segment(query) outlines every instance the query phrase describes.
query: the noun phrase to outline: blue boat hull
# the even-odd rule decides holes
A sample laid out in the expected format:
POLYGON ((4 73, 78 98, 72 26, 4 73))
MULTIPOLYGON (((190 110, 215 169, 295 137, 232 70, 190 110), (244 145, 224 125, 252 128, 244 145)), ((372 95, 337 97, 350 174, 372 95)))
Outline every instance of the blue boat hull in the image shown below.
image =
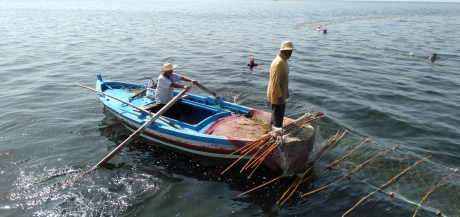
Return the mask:
MULTIPOLYGON (((235 155, 227 156, 231 153, 262 135, 268 126, 268 121, 270 114, 266 112, 227 102, 220 99, 215 99, 211 97, 204 97, 192 94, 188 94, 177 102, 188 120, 183 122, 165 117, 162 117, 181 129, 176 128, 158 119, 146 128, 141 136, 158 143, 189 153, 216 158, 240 158, 242 155, 235 155), (254 122, 246 123, 256 117, 263 123, 258 125, 254 124, 254 122)), ((96 89, 104 93, 130 103, 138 107, 143 107, 155 103, 155 101, 145 96, 141 96, 132 98, 136 91, 147 88, 143 85, 107 80, 103 80, 99 74, 96 84, 96 89)), ((106 108, 118 118, 129 130, 134 131, 141 127, 151 116, 127 104, 113 99, 102 94, 99 94, 99 98, 106 108)), ((269 155, 264 161, 272 170, 284 170, 276 156, 269 155)), ((248 159, 252 156, 246 156, 242 159, 248 159)), ((175 91, 174 96, 180 92, 175 91)))

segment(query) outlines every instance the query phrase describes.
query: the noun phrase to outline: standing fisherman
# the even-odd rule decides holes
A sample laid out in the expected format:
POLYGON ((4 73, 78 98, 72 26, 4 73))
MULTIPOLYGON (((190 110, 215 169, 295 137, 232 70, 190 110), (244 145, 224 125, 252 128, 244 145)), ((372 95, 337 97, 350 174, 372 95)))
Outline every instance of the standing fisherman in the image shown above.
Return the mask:
POLYGON ((280 128, 282 127, 285 111, 285 104, 288 97, 289 99, 288 82, 289 68, 287 60, 290 58, 292 53, 295 49, 291 41, 286 41, 281 44, 280 48, 280 52, 277 56, 272 62, 270 68, 270 79, 268 84, 267 93, 267 97, 271 104, 271 119, 270 123, 271 127, 275 127, 280 128))

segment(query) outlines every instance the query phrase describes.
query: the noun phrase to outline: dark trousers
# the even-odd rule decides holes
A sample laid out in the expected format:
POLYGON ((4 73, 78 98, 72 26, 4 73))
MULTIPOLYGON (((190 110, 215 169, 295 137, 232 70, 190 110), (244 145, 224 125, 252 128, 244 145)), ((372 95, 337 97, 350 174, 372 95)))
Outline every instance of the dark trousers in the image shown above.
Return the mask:
POLYGON ((272 104, 271 105, 271 116, 270 125, 279 128, 281 128, 283 124, 283 122, 285 111, 285 104, 278 105, 272 104))
MULTIPOLYGON (((163 116, 167 116, 166 117, 178 120, 180 120, 182 116, 182 113, 180 108, 176 103, 172 105, 167 111, 163 113, 163 116)), ((157 112, 163 108, 166 104, 158 104, 157 109, 158 110, 154 112, 157 112)))

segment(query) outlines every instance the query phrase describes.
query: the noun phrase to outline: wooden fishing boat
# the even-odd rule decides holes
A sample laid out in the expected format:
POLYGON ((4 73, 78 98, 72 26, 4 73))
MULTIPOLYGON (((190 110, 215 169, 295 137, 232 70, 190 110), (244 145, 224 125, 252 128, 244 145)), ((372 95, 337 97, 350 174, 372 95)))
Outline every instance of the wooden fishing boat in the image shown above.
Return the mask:
MULTIPOLYGON (((250 155, 244 157, 240 154, 228 155, 240 148, 255 140, 260 136, 266 134, 269 126, 270 113, 225 101, 218 97, 209 96, 205 97, 192 94, 183 95, 178 102, 184 116, 184 121, 180 121, 169 118, 163 116, 144 129, 142 136, 152 141, 189 153, 215 158, 250 159, 250 155)), ((135 131, 151 118, 147 110, 155 105, 155 101, 151 96, 152 89, 147 89, 147 95, 135 94, 142 90, 146 91, 147 85, 136 84, 109 80, 103 80, 101 75, 97 75, 96 89, 99 93, 99 98, 105 107, 112 113, 131 131, 135 131)), ((312 150, 315 136, 313 127, 309 124, 303 124, 297 134, 301 132, 302 136, 293 136, 281 146, 274 151, 264 157, 263 162, 273 170, 288 173, 307 165, 309 154, 312 150)), ((285 117, 285 123, 290 123, 295 121, 285 117)), ((257 155, 255 148, 250 154, 257 155)), ((176 90, 173 95, 180 94, 176 90)))

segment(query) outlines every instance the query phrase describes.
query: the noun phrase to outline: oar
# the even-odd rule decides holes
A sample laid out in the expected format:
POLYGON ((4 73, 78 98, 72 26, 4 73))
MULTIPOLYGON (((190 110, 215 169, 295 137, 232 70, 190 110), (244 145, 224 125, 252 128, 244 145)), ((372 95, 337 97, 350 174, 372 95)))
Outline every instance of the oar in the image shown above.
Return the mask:
MULTIPOLYGON (((85 86, 77 84, 74 84, 74 85, 91 90, 92 91, 102 94, 106 96, 114 99, 121 102, 131 106, 151 116, 155 114, 142 108, 125 101, 110 95, 92 88, 85 86)), ((181 130, 183 129, 178 126, 174 125, 174 124, 167 120, 162 117, 159 117, 157 118, 169 125, 177 129, 181 129, 181 130)))
MULTIPOLYGON (((87 171, 82 173, 73 179, 70 183, 73 183, 88 173, 96 169, 102 165, 106 163, 112 158, 122 149, 126 146, 135 138, 145 131, 143 130, 147 127, 154 121, 158 118, 166 111, 184 95, 184 94, 189 90, 185 89, 181 92, 168 103, 146 122, 132 134, 124 141, 114 150, 110 153, 97 164, 87 171)), ((93 89, 91 88, 80 85, 75 84, 75 85, 80 86, 86 88, 93 89)), ((61 187, 64 189, 65 185, 61 187)), ((99 92, 100 91, 95 90, 95 91, 99 92)))
POLYGON ((217 98, 221 98, 220 97, 216 92, 209 89, 201 84, 197 82, 196 83, 195 85, 199 87, 201 89, 205 91, 213 96, 217 98))
POLYGON ((134 138, 143 133, 144 129, 148 126, 165 112, 185 94, 185 93, 189 90, 185 89, 182 91, 177 95, 168 103, 162 108, 153 116, 138 129, 132 134, 115 149, 91 169, 92 170, 93 170, 104 164, 110 160, 112 158, 122 149, 131 142, 134 138))

